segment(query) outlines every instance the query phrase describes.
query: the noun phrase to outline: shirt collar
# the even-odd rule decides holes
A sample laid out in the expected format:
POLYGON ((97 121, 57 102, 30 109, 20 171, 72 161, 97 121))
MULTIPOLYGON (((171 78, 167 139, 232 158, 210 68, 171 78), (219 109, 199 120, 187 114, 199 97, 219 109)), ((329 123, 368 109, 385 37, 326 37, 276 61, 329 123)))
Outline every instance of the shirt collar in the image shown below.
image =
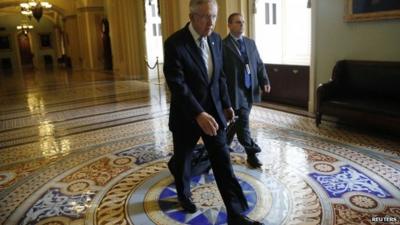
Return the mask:
POLYGON ((242 35, 239 37, 234 36, 231 32, 230 35, 235 41, 238 41, 239 39, 243 40, 243 35, 242 35))
MULTIPOLYGON (((189 30, 192 36, 195 41, 196 44, 199 44, 199 40, 200 36, 195 30, 193 27, 192 23, 190 23, 189 26, 189 30)), ((204 36, 203 38, 205 38, 204 36)))

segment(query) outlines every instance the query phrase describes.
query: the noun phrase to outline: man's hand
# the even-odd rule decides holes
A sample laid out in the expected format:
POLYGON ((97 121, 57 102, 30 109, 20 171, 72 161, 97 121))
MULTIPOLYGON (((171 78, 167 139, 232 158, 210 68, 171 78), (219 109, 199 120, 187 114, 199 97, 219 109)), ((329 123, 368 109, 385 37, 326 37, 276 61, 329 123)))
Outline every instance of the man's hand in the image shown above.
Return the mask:
POLYGON ((219 128, 218 124, 213 117, 209 114, 205 112, 201 112, 196 118, 196 120, 198 124, 201 128, 204 133, 210 136, 216 136, 219 128))
POLYGON ((271 89, 271 86, 269 85, 264 85, 263 90, 263 92, 268 93, 270 93, 271 89))
POLYGON ((228 122, 234 122, 235 114, 233 109, 232 108, 231 106, 230 108, 224 109, 224 113, 225 117, 228 122))

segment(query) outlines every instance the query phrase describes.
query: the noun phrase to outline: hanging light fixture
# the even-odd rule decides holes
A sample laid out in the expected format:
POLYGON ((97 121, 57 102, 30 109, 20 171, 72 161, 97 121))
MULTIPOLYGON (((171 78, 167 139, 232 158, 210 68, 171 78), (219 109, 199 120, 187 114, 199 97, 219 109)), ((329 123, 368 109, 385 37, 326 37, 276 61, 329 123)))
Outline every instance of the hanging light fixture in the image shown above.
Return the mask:
POLYGON ((25 3, 22 3, 20 4, 21 8, 21 14, 22 14, 29 17, 29 19, 32 15, 32 11, 30 9, 29 4, 25 3))
POLYGON ((29 34, 27 33, 34 28, 34 26, 26 23, 23 23, 21 24, 16 27, 18 31, 19 30, 21 30, 25 35, 29 34))
POLYGON ((39 22, 43 14, 43 10, 51 8, 52 6, 49 2, 45 1, 37 0, 29 0, 29 2, 23 3, 20 4, 21 10, 21 14, 28 16, 30 18, 33 16, 39 22))

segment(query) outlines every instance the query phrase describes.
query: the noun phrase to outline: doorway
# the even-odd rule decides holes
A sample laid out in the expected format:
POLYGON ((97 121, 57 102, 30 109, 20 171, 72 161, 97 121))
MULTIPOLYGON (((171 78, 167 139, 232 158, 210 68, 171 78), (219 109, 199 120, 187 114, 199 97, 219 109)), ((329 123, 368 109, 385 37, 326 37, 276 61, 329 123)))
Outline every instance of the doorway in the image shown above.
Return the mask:
POLYGON ((311 43, 311 10, 309 7, 308 0, 256 0, 256 12, 254 15, 255 37, 256 43, 259 48, 260 53, 264 63, 284 64, 305 65, 310 65, 311 43))
POLYGON ((34 55, 32 53, 29 35, 29 33, 26 33, 22 32, 17 36, 18 40, 19 50, 22 68, 23 69, 33 69, 33 59, 34 55))
POLYGON ((261 57, 266 66, 267 72, 271 82, 271 92, 263 96, 263 100, 268 103, 281 104, 288 106, 301 108, 303 110, 307 110, 309 106, 310 69, 311 57, 311 9, 309 0, 257 0, 254 5, 255 9, 254 17, 254 37, 261 57))
POLYGON ((163 62, 163 48, 161 26, 161 20, 159 8, 158 0, 145 0, 145 11, 146 15, 145 26, 146 44, 147 48, 147 60, 148 68, 149 80, 159 80, 161 75, 161 70, 163 62), (159 64, 158 69, 156 65, 158 58, 158 64, 159 64))
POLYGON ((112 55, 111 42, 109 33, 110 31, 109 27, 109 23, 107 19, 103 19, 102 22, 102 39, 103 45, 104 63, 104 70, 107 70, 112 71, 113 67, 112 60, 112 55))

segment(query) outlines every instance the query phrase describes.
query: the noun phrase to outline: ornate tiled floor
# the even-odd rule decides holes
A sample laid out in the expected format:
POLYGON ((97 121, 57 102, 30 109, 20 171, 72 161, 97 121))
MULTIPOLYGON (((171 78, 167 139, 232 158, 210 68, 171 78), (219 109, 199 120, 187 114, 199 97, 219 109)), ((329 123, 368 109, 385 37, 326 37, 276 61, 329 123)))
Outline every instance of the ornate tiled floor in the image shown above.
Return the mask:
MULTIPOLYGON (((165 165, 172 152, 171 136, 167 126, 168 116, 167 96, 164 85, 128 80, 118 80, 110 74, 102 73, 37 73, 25 75, 1 75, 0 110, 0 224, 54 224, 61 225, 94 224, 98 225, 119 224, 149 225, 154 224, 225 224, 226 215, 211 172, 192 179, 192 190, 194 199, 200 210, 194 214, 186 214, 178 207, 172 178, 165 165)), ((263 150, 260 156, 264 164, 263 169, 253 170, 247 167, 243 150, 235 139, 231 147, 236 151, 232 155, 235 172, 244 190, 250 206, 247 213, 252 218, 262 220, 267 224, 400 224, 400 140, 388 137, 384 137, 337 127, 329 123, 323 123, 320 128, 315 128, 313 119, 259 107, 255 107, 251 116, 252 134, 263 150)))

